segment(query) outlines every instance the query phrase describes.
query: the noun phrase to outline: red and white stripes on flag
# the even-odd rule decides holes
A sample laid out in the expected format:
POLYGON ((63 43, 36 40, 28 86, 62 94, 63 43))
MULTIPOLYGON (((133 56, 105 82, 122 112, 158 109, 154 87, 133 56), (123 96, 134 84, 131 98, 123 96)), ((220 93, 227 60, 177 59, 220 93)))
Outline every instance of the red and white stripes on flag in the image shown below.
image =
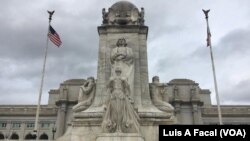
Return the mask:
POLYGON ((209 26, 207 28, 207 47, 211 46, 211 34, 209 26))
POLYGON ((60 46, 62 43, 60 39, 60 37, 57 33, 52 27, 53 26, 49 26, 49 29, 48 36, 51 42, 53 42, 57 47, 61 47, 60 46))

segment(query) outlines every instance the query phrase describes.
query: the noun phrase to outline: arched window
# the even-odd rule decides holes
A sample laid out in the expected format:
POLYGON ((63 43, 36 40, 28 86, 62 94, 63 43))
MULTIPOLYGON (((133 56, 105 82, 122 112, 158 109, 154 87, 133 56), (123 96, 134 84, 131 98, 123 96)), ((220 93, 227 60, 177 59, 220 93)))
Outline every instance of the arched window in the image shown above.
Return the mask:
POLYGON ((0 135, 0 140, 4 140, 4 136, 1 132, 0 135))
POLYGON ((35 139, 33 135, 30 133, 25 136, 25 140, 34 140, 35 139))
POLYGON ((48 140, 48 135, 44 133, 38 138, 41 140, 48 140))
POLYGON ((18 140, 19 138, 18 134, 14 133, 13 133, 10 138, 10 139, 14 140, 18 140))

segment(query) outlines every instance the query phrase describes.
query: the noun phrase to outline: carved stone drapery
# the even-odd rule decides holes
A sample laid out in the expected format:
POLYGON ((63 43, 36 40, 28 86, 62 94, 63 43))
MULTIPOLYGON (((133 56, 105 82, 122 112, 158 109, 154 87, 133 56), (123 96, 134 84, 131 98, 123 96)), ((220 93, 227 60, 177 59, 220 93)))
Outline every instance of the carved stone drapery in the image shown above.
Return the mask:
POLYGON ((94 98, 95 92, 95 81, 93 77, 89 77, 85 83, 80 87, 78 100, 78 104, 73 107, 73 111, 76 112, 80 112, 85 110, 91 105, 94 98))
POLYGON ((166 85, 159 83, 159 78, 158 76, 154 76, 153 79, 153 83, 150 84, 150 92, 151 98, 153 103, 159 110, 167 112, 173 112, 174 109, 173 106, 168 103, 169 102, 164 101, 162 96, 165 92, 167 90, 165 90, 166 85))
POLYGON ((132 48, 128 47, 125 39, 123 38, 119 39, 118 40, 116 46, 116 47, 111 50, 111 52, 110 61, 112 66, 111 69, 111 77, 113 77, 116 75, 115 72, 116 68, 122 69, 121 70, 122 72, 121 76, 127 79, 127 81, 130 87, 130 93, 133 98, 134 92, 134 57, 132 48))
POLYGON ((121 76, 122 71, 118 67, 115 72, 116 72, 116 76, 115 77, 111 77, 109 82, 107 86, 107 91, 109 95, 109 99, 107 102, 105 107, 106 111, 103 118, 102 127, 104 132, 115 133, 113 132, 132 133, 138 133, 139 131, 139 117, 134 109, 132 105, 133 103, 133 99, 130 95, 130 90, 129 85, 127 81, 124 77, 121 76))

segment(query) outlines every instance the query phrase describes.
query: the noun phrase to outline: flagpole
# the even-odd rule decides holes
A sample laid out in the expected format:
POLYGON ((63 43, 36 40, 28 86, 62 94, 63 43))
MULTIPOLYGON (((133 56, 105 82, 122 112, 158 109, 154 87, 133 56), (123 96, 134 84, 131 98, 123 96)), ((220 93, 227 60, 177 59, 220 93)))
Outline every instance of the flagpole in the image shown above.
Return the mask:
MULTIPOLYGON (((35 125, 34 129, 34 133, 36 136, 37 138, 38 123, 40 110, 40 106, 42 93, 44 81, 45 70, 47 57, 48 47, 48 35, 47 37, 46 44, 45 53, 43 65, 42 72, 41 83, 39 92, 38 103, 36 113, 35 125)), ((49 19, 48 32, 49 34, 49 29, 52 18, 52 16, 54 12, 55 11, 49 12, 51 11, 48 11, 49 15, 49 19)))
POLYGON ((208 33, 207 37, 208 35, 207 40, 207 46, 209 46, 210 50, 211 61, 212 65, 213 74, 214 82, 216 97, 217 105, 218 112, 219 124, 221 125, 223 124, 222 119, 222 117, 220 103, 218 89, 216 75, 215 67, 214 63, 214 59, 213 54, 211 40, 211 35, 209 26, 208 17, 208 12, 211 10, 203 10, 203 11, 205 15, 207 26, 207 35, 208 33))

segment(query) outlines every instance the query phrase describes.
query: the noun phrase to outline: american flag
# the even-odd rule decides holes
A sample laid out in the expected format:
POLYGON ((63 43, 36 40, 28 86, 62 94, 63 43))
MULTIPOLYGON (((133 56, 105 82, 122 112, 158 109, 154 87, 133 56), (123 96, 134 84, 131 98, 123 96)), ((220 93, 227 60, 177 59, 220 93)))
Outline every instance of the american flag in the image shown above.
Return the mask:
POLYGON ((60 46, 62 43, 60 39, 60 37, 57 33, 52 27, 53 26, 49 26, 49 29, 48 36, 52 43, 53 42, 57 47, 61 47, 60 46))
POLYGON ((207 28, 207 47, 211 46, 211 34, 209 26, 207 28))

